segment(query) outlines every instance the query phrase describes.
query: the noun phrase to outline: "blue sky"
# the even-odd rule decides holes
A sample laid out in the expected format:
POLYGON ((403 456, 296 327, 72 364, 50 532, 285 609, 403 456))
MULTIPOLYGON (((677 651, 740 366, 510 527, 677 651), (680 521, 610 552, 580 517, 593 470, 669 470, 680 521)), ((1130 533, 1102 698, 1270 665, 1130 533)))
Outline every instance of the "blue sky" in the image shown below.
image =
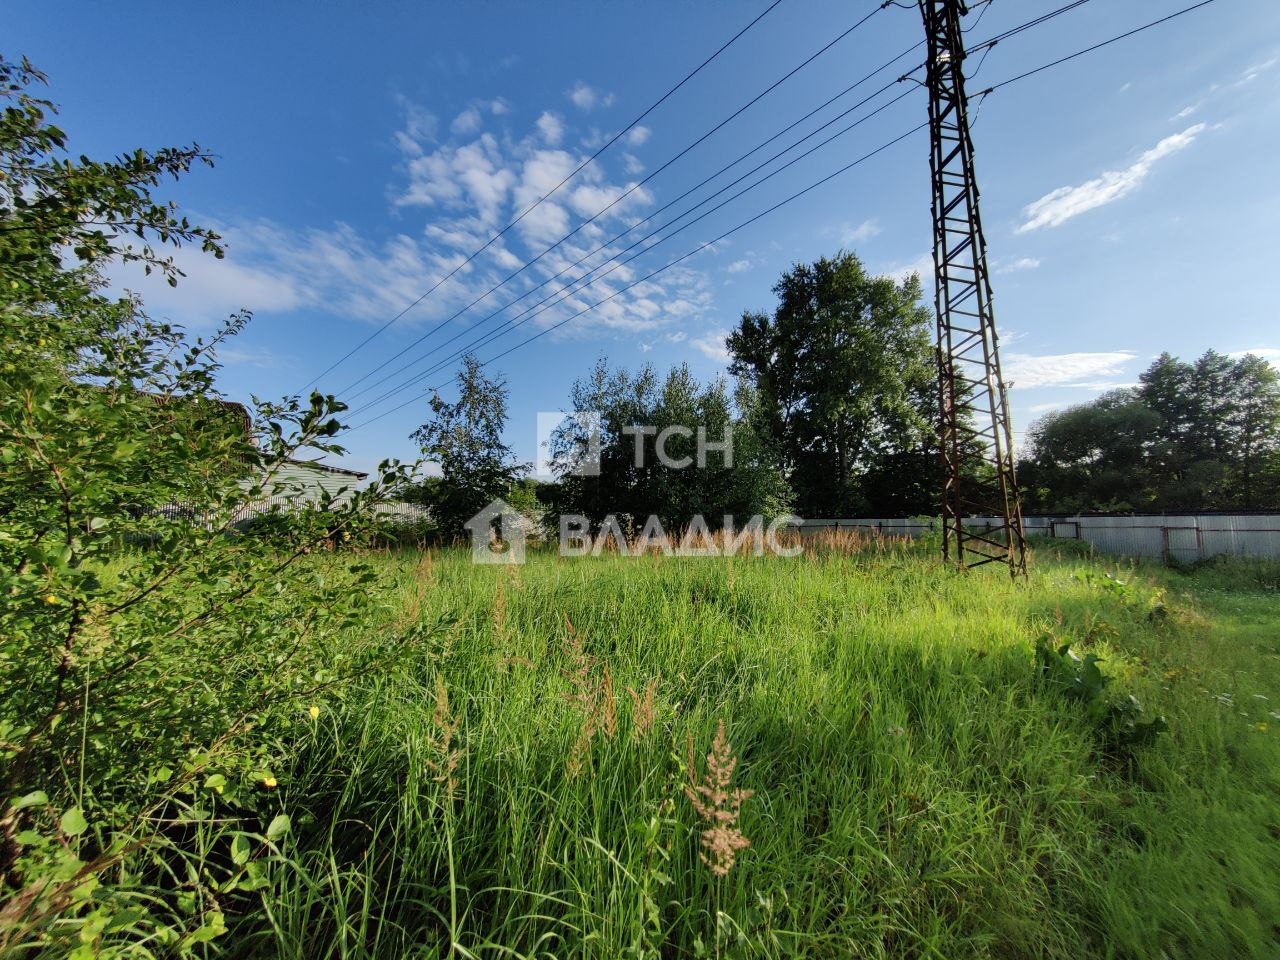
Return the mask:
MULTIPOLYGON (((253 325, 223 353, 222 387, 235 398, 293 393, 420 295, 755 16, 768 3, 439 3, 107 4, 15 1, 7 4, 7 56, 26 55, 48 74, 75 152, 94 154, 199 141, 220 157, 168 192, 196 221, 221 228, 230 244, 226 262, 181 254, 189 278, 174 291, 129 273, 118 282, 142 292, 151 312, 201 331, 238 307, 254 310, 253 325)), ((1280 5, 1271 0, 1219 0, 1200 11, 998 92, 982 105, 974 130, 1004 360, 1018 432, 1043 413, 1133 381, 1155 354, 1256 350, 1280 361, 1274 224, 1280 219, 1280 5)), ((535 413, 564 408, 570 382, 603 352, 617 365, 688 363, 704 379, 724 372, 723 336, 745 309, 771 309, 771 286, 789 265, 849 247, 880 273, 921 269, 931 291, 927 140, 921 132, 654 279, 494 363, 511 387, 510 441, 523 459, 535 458, 535 413)), ((878 5, 872 2, 787 0, 544 205, 323 381, 322 388, 350 397, 348 387, 576 226, 878 5)), ((801 116, 922 37, 916 11, 888 8, 531 269, 381 371, 383 375, 458 332, 461 337, 387 383, 393 387, 543 297, 546 287, 482 326, 484 318, 801 116)), ((925 120, 925 95, 920 90, 630 264, 477 352, 484 360, 687 252, 925 120)), ((992 49, 970 87, 973 91, 1183 7, 1190 0, 1096 0, 992 49)), ((427 416, 425 398, 349 434, 347 465, 368 469, 384 456, 414 457, 409 432, 427 416)), ((658 225, 870 93, 894 74, 886 72, 660 216, 658 225)), ((1061 0, 994 0, 969 39, 983 39, 1061 5, 1061 0)), ((364 408, 382 389, 352 400, 355 425, 449 379, 453 364, 382 405, 364 408)), ((590 267, 655 226, 652 222, 586 262, 590 267)), ((853 120, 904 90, 899 86, 849 117, 853 120)))

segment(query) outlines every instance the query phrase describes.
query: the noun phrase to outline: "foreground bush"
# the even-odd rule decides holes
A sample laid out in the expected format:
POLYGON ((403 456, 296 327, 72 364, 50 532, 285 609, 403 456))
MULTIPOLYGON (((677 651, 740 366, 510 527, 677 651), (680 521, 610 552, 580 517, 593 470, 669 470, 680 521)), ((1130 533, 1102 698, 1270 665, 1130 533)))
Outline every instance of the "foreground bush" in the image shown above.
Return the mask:
MULTIPOLYGON (((64 134, 48 121, 49 105, 26 92, 40 77, 31 66, 0 62, 0 91, 8 101, 0 125, 0 590, 0 953, 94 956, 125 952, 181 955, 220 934, 226 900, 259 881, 256 859, 284 836, 288 821, 274 795, 275 770, 314 722, 306 708, 335 700, 345 680, 382 655, 371 637, 350 635, 377 597, 369 567, 353 560, 316 564, 312 549, 362 533, 382 483, 339 504, 328 500, 292 514, 281 537, 238 536, 234 527, 252 501, 284 492, 275 479, 278 467, 301 450, 331 451, 340 406, 331 397, 259 406, 251 415, 213 390, 217 345, 246 322, 236 316, 207 344, 147 318, 136 299, 110 297, 101 278, 107 264, 124 262, 179 276, 145 241, 196 242, 220 256, 217 235, 188 224, 150 196, 151 187, 207 158, 198 147, 127 155, 108 163, 62 158, 64 134)), ((395 483, 399 469, 387 466, 380 481, 395 483)))

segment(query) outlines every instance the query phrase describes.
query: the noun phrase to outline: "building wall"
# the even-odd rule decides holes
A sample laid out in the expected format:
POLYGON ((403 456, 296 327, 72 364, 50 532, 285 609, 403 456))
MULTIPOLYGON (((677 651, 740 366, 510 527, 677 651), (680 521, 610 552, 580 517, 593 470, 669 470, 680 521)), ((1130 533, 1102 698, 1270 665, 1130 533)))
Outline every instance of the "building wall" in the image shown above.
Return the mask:
POLYGON ((283 496, 310 501, 319 500, 323 490, 336 497, 345 487, 345 493, 339 498, 345 501, 363 479, 356 476, 324 470, 302 463, 289 462, 279 466, 273 475, 272 483, 285 485, 289 489, 280 491, 275 496, 283 496))

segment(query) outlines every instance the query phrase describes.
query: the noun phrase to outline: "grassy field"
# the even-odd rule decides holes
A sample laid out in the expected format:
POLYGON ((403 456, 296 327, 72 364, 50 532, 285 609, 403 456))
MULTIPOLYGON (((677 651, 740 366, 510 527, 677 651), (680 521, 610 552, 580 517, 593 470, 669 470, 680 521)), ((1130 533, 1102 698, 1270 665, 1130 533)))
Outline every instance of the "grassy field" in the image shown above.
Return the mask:
POLYGON ((524 567, 474 567, 465 551, 387 553, 378 563, 398 587, 382 608, 387 624, 423 623, 417 645, 338 699, 325 699, 274 796, 293 819, 291 842, 260 894, 263 906, 231 914, 221 947, 238 956, 340 957, 506 957, 1273 957, 1280 953, 1280 607, 1275 567, 1238 565, 1180 573, 1039 551, 1028 584, 1011 584, 1003 573, 961 575, 940 565, 929 548, 838 545, 793 559, 562 558, 534 552, 524 567), (1136 696, 1148 721, 1161 714, 1169 727, 1150 745, 1129 746, 1107 733, 1065 689, 1038 679, 1035 650, 1044 638, 1102 658, 1112 700, 1136 696))

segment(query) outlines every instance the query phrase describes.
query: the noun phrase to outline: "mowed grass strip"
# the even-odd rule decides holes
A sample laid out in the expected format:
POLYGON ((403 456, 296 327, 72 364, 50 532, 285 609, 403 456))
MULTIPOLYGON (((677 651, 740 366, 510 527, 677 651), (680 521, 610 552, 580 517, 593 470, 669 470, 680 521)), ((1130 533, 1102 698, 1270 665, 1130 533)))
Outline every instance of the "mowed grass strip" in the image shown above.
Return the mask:
POLYGON ((243 956, 338 957, 466 956, 527 957, 1132 957, 1277 956, 1280 940, 1280 603, 1273 566, 1237 565, 1183 574, 1039 550, 1028 583, 1014 583, 1000 570, 960 574, 941 565, 927 546, 862 544, 853 550, 832 545, 800 558, 563 558, 534 549, 523 567, 474 566, 465 550, 387 553, 378 563, 398 585, 386 620, 424 625, 414 649, 325 709, 279 786, 296 828, 292 854, 261 893, 265 910, 242 913, 231 941, 243 956), (1133 696, 1170 726, 1150 747, 1109 748, 1078 703, 1037 681, 1035 647, 1046 637, 1103 658, 1111 697, 1133 696), (707 759, 721 721, 734 761, 725 791, 750 791, 728 828, 750 841, 721 876, 688 790, 712 776, 707 759))

